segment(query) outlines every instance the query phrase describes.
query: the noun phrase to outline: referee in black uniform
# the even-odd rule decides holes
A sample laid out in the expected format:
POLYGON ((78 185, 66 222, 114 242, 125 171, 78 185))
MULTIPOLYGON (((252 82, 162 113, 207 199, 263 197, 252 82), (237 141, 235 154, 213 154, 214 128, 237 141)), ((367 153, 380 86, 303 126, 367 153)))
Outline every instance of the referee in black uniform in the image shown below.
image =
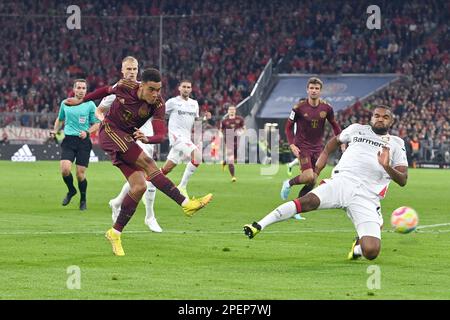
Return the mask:
MULTIPOLYGON (((86 199, 87 184, 86 175, 86 170, 89 164, 90 153, 92 148, 92 144, 89 135, 98 130, 100 121, 95 117, 96 105, 91 101, 75 106, 67 106, 62 102, 60 106, 59 114, 55 122, 54 129, 51 133, 52 137, 60 130, 60 126, 64 125, 64 131, 65 137, 61 144, 62 151, 60 165, 63 179, 68 189, 68 193, 63 200, 62 205, 65 206, 69 204, 72 198, 77 192, 73 184, 73 177, 71 173, 72 164, 76 158, 76 174, 78 182, 78 188, 80 192, 80 210, 87 210, 86 199)), ((85 79, 78 79, 74 81, 73 90, 75 97, 82 99, 86 95, 87 89, 87 84, 85 79)))

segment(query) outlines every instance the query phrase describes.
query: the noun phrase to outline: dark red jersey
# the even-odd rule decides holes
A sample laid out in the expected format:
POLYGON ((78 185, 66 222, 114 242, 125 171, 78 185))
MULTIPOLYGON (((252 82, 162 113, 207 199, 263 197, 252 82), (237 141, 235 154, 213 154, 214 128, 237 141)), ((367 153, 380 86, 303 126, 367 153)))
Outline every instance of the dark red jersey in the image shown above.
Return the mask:
POLYGON ((304 99, 299 101, 293 108, 289 117, 286 128, 286 132, 290 144, 293 143, 301 149, 312 151, 320 151, 323 147, 323 138, 325 130, 325 121, 328 120, 333 127, 335 135, 339 134, 341 130, 334 117, 334 112, 330 104, 324 100, 320 99, 319 105, 315 107, 309 104, 308 100, 304 99), (292 129, 294 122, 296 125, 296 130, 295 137, 293 140, 292 129))
POLYGON ((221 124, 221 129, 224 134, 226 134, 226 130, 229 129, 231 129, 235 131, 243 128, 245 124, 243 118, 239 116, 234 116, 236 117, 232 119, 228 118, 222 121, 221 124))
POLYGON ((130 89, 125 87, 115 87, 112 93, 116 95, 116 98, 113 103, 105 118, 106 122, 114 123, 117 127, 127 133, 132 134, 135 130, 135 128, 140 128, 149 118, 153 117, 153 120, 160 120, 165 121, 165 105, 164 101, 159 102, 156 104, 150 104, 138 98, 137 94, 138 88, 134 89, 130 89))

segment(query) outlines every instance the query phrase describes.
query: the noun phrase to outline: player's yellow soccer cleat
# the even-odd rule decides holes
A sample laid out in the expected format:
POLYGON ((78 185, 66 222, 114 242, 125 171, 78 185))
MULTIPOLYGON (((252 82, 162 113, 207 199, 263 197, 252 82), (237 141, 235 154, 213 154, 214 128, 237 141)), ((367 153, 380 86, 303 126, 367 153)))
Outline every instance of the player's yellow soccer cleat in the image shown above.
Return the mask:
POLYGON ((112 246, 113 253, 117 256, 124 256, 125 254, 122 247, 121 242, 121 235, 114 232, 113 227, 106 232, 105 236, 110 242, 112 246))
POLYGON ((211 200, 213 196, 211 193, 203 197, 198 199, 195 198, 189 199, 189 201, 186 205, 182 206, 184 212, 187 216, 191 217, 199 210, 206 206, 211 200))
POLYGON ((261 230, 261 226, 256 222, 251 223, 253 224, 248 224, 244 225, 243 230, 245 235, 250 239, 254 238, 261 230))
POLYGON ((237 180, 237 178, 233 176, 231 180, 231 182, 236 182, 237 180))
POLYGON ((223 161, 221 162, 222 170, 223 171, 225 171, 226 163, 227 162, 223 161))
POLYGON ((353 241, 351 249, 348 254, 347 259, 350 260, 356 260, 360 258, 362 256, 360 255, 354 254, 354 249, 355 247, 358 243, 359 238, 357 235, 354 241, 353 241))
POLYGON ((189 198, 187 190, 187 188, 184 188, 180 186, 177 186, 177 187, 182 195, 186 197, 187 198, 189 198))
POLYGON ((287 168, 287 174, 290 178, 292 175, 292 167, 289 166, 289 164, 286 164, 287 168))

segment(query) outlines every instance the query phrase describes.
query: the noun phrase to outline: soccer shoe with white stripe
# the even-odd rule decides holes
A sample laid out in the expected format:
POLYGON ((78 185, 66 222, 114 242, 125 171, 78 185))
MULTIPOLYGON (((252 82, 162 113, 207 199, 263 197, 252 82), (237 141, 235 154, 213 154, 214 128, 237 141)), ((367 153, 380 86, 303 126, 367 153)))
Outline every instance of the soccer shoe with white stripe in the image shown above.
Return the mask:
POLYGON ((360 256, 362 255, 358 255, 354 253, 354 249, 356 245, 357 245, 359 241, 359 237, 357 236, 356 236, 354 241, 353 241, 351 249, 347 256, 347 259, 350 260, 356 260, 362 257, 360 256))
POLYGON ((145 219, 145 223, 149 228, 152 231, 157 233, 161 233, 163 231, 161 227, 159 225, 156 219, 157 218, 151 217, 153 218, 145 219))
POLYGON ((289 180, 285 180, 283 183, 280 193, 280 195, 283 200, 287 200, 287 199, 289 195, 291 186, 290 187, 289 180))
POLYGON ((182 206, 182 208, 184 212, 187 216, 191 217, 199 210, 206 206, 211 200, 213 196, 211 193, 203 197, 198 199, 194 198, 190 199, 186 205, 182 206))
POLYGON ((120 212, 121 205, 116 206, 114 200, 110 200, 109 203, 109 205, 112 211, 112 219, 113 223, 115 223, 120 212))
POLYGON ((237 181, 237 179, 234 175, 231 180, 232 184, 233 183, 237 181))
POLYGON ((122 247, 121 242, 121 234, 116 234, 118 233, 114 232, 113 227, 106 232, 105 236, 110 242, 112 246, 113 253, 117 256, 124 256, 125 254, 122 247))
POLYGON ((243 230, 245 235, 250 239, 254 238, 261 230, 261 226, 256 222, 251 223, 253 224, 248 224, 244 225, 243 230))

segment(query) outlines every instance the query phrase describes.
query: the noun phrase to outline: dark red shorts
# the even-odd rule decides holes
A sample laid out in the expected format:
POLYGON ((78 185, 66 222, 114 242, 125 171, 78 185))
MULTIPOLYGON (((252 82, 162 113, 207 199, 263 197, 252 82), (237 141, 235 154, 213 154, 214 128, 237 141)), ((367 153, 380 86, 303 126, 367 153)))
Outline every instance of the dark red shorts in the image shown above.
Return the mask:
POLYGON ((127 133, 118 128, 112 123, 103 121, 99 130, 99 143, 102 149, 110 155, 113 165, 117 166, 127 178, 133 173, 137 171, 143 171, 135 163, 139 156, 143 151, 130 134, 127 133))
POLYGON ((308 169, 315 169, 315 165, 320 155, 321 151, 312 151, 299 148, 300 150, 300 155, 299 160, 302 172, 308 169))

